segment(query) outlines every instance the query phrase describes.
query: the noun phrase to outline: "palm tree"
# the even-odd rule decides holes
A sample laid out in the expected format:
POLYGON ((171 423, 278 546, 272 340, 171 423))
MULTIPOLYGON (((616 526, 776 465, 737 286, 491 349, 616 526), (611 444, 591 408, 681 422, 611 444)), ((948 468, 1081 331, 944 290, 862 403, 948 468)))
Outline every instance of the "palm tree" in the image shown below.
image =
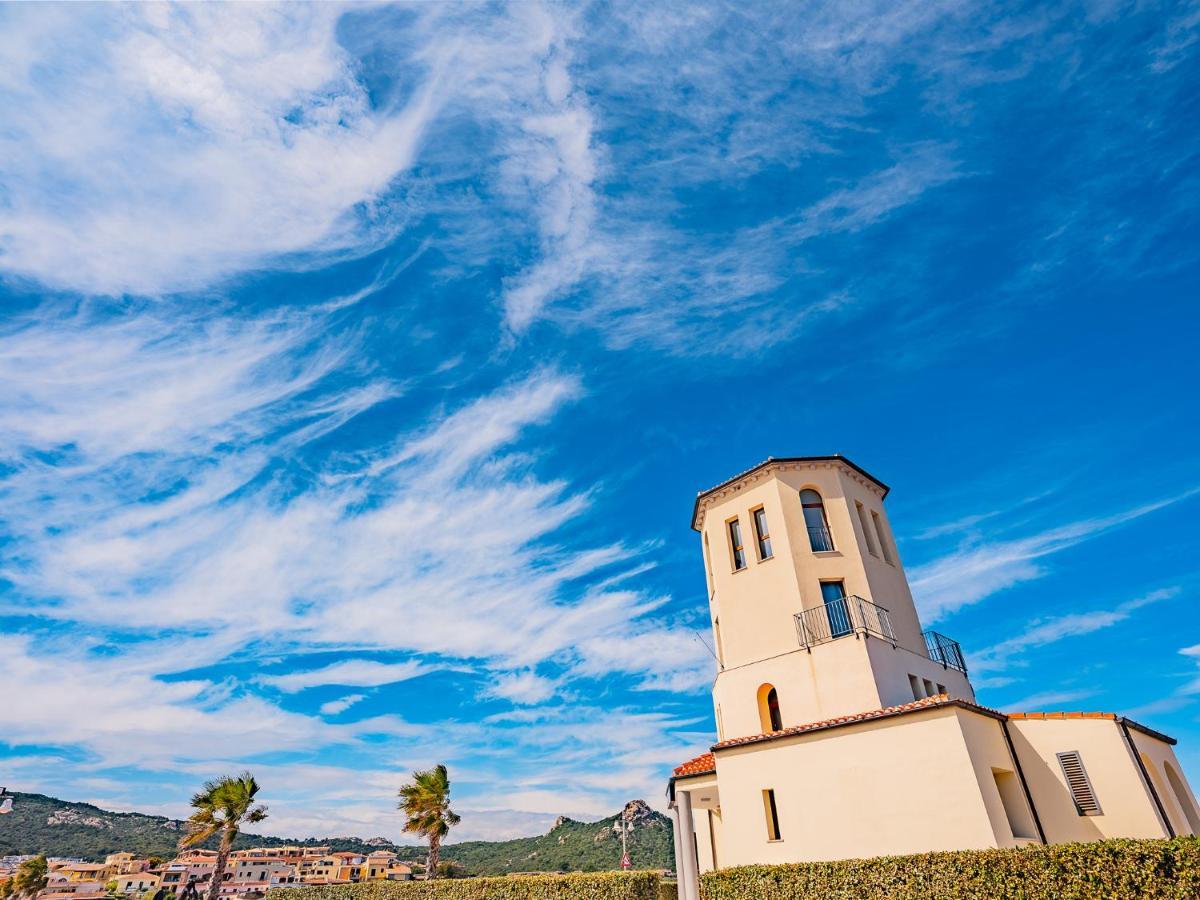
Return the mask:
POLYGON ((412 783, 402 786, 399 792, 400 801, 399 808, 406 816, 405 831, 422 835, 428 840, 429 848, 426 866, 426 879, 437 878, 441 842, 451 827, 460 822, 460 817, 450 809, 450 784, 445 764, 439 764, 431 770, 414 772, 412 783))
POLYGON ((48 884, 48 864, 45 855, 41 854, 23 862, 19 867, 12 881, 11 889, 16 896, 32 898, 48 884))
POLYGON ((262 805, 254 806, 254 798, 260 788, 250 772, 244 772, 236 778, 226 777, 206 783, 201 791, 192 797, 191 806, 197 810, 188 819, 186 835, 180 840, 180 848, 191 847, 202 843, 217 834, 221 835, 215 866, 208 892, 208 900, 217 900, 232 845, 242 825, 259 822, 267 817, 267 808, 262 805))

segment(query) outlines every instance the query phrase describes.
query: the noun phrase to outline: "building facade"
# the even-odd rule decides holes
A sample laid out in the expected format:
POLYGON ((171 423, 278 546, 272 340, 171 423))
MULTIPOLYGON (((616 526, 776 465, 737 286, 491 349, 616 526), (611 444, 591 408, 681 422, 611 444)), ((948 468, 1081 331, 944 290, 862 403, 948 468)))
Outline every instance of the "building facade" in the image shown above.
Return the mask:
POLYGON ((937 632, 923 630, 884 508, 887 486, 842 456, 773 458, 697 496, 692 525, 700 533, 718 670, 712 690, 718 738, 707 752, 677 767, 668 790, 674 815, 680 898, 696 900, 698 873, 720 867, 1126 837, 1161 837, 1200 833, 1200 812, 1173 750, 1174 739, 1111 713, 1000 713, 977 704, 960 644, 937 632))

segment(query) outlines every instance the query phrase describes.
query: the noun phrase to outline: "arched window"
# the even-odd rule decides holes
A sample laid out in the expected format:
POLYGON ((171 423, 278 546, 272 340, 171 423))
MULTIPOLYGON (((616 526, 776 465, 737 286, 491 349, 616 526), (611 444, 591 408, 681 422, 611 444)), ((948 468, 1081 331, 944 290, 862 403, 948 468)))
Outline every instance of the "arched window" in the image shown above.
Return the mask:
POLYGON ((758 704, 760 716, 760 722, 763 733, 775 732, 783 729, 777 691, 772 684, 763 684, 758 690, 758 704))
POLYGON ((800 491, 800 496, 811 549, 815 552, 830 551, 834 548, 822 499, 817 491, 810 489, 800 491))

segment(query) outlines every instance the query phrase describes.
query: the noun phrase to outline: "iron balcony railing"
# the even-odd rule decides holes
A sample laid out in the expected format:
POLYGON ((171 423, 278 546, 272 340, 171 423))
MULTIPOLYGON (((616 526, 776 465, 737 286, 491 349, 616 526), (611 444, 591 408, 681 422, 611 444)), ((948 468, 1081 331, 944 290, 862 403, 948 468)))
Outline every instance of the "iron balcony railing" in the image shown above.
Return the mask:
POLYGON ((802 611, 794 615, 798 639, 801 646, 807 649, 852 634, 870 634, 895 643, 896 638, 887 610, 855 595, 827 601, 821 606, 802 611))
POLYGON ((923 633, 925 639, 928 656, 933 661, 954 669, 966 674, 967 668, 960 644, 953 640, 935 631, 927 631, 923 633))

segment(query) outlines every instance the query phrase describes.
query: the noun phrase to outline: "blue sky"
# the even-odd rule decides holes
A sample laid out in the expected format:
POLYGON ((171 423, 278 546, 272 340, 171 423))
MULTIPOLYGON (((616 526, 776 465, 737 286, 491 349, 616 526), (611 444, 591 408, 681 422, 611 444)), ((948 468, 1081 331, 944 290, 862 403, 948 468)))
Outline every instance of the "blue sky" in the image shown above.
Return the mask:
POLYGON ((705 748, 712 734, 703 573, 688 514, 696 492, 771 455, 844 453, 893 486, 889 512, 925 623, 963 642, 982 702, 1002 708, 1119 710, 1178 737, 1185 768, 1200 774, 1197 405, 1200 9, 1195 3, 992 4, 920 3, 336 6, 3 6, 0 16, 0 784, 177 816, 201 779, 249 765, 263 783, 271 833, 400 835, 393 794, 409 770, 440 760, 451 765, 464 838, 538 833, 559 813, 600 817, 638 795, 660 805, 669 767, 705 748))

